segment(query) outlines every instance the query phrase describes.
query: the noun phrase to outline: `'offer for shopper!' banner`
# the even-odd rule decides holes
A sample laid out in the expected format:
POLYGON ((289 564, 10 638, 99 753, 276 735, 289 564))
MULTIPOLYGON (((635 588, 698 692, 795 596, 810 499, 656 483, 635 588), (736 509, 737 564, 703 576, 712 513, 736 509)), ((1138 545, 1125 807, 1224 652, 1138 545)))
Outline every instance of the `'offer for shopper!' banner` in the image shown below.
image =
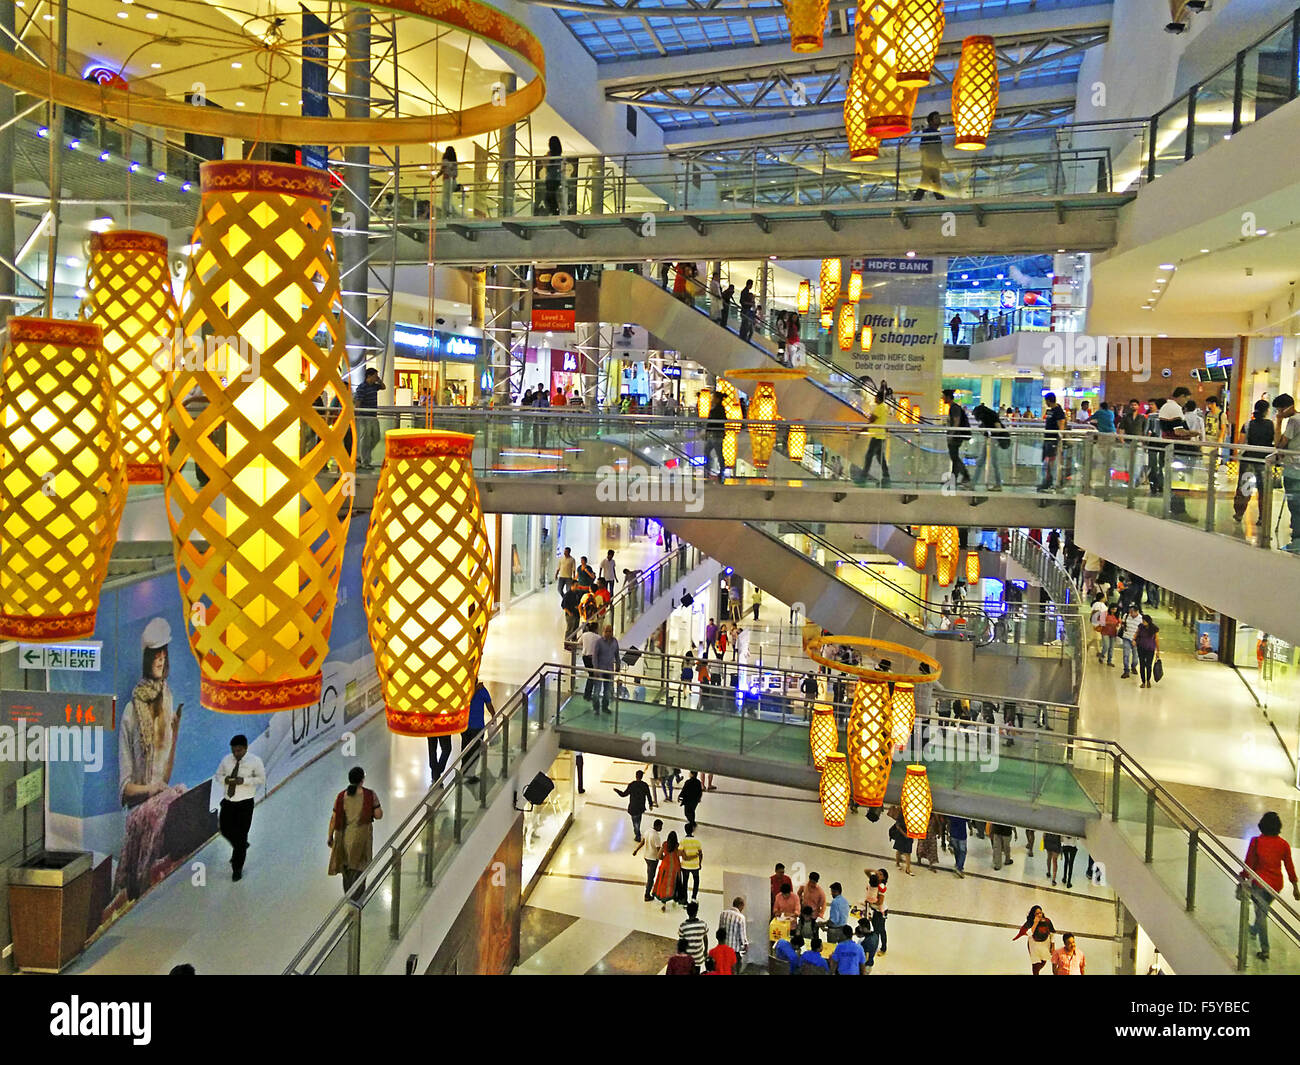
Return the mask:
POLYGON ((926 414, 935 414, 941 387, 944 344, 939 309, 934 306, 903 305, 891 307, 877 307, 874 303, 866 305, 859 328, 860 339, 865 325, 872 330, 870 349, 862 352, 860 343, 854 357, 854 370, 859 376, 868 375, 876 382, 886 381, 897 395, 909 395, 913 402, 919 402, 926 414))

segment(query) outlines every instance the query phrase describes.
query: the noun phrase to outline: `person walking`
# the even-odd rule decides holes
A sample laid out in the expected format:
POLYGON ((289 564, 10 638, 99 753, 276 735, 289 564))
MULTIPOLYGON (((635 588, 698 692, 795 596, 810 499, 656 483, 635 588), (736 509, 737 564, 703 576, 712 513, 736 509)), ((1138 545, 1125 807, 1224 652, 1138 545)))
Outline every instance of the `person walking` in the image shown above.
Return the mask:
POLYGON ((939 857, 938 850, 938 837, 941 831, 941 815, 932 812, 927 827, 926 837, 916 843, 916 858, 919 865, 929 860, 932 871, 937 871, 939 857))
POLYGON ((1103 661, 1109 667, 1114 667, 1113 656, 1114 644, 1121 628, 1121 621, 1117 609, 1113 606, 1108 606, 1100 630, 1101 642, 1099 654, 1099 661, 1103 661))
MULTIPOLYGON (((1281 469, 1283 489, 1289 513, 1290 540, 1282 549, 1292 553, 1300 552, 1300 414, 1291 395, 1283 394, 1274 399, 1272 404, 1276 413, 1277 425, 1275 430, 1277 451, 1281 459, 1281 469)), ((1261 485, 1261 493, 1266 489, 1261 485)))
MULTIPOLYGON (((644 774, 643 770, 637 770, 633 781, 629 782, 625 790, 614 789, 617 795, 628 799, 628 813, 632 823, 635 841, 641 842, 641 819, 647 808, 653 809, 656 805, 649 787, 643 780, 644 774)), ((659 859, 657 853, 654 858, 659 859)))
POLYGON ((1061 446, 1062 429, 1068 421, 1064 410, 1057 401, 1055 393, 1048 392, 1044 397, 1044 436, 1042 447, 1043 478, 1039 487, 1040 492, 1051 491, 1054 485, 1054 474, 1056 483, 1064 484, 1069 473, 1063 466, 1057 471, 1058 454, 1061 446))
POLYGON ((579 651, 586 674, 583 695, 587 702, 594 707, 594 696, 597 684, 595 669, 595 651, 600 639, 595 623, 585 625, 579 639, 579 651))
POLYGON ((1014 831, 1012 826, 1000 824, 989 824, 988 833, 993 848, 993 870, 999 870, 1005 865, 1010 865, 1014 864, 1011 854, 1011 841, 1014 831))
POLYGON ((1076 940, 1073 933, 1067 932, 1062 935, 1062 947, 1052 952, 1051 961, 1053 975, 1085 975, 1085 958, 1083 952, 1077 949, 1076 940))
POLYGON ((700 877, 704 855, 704 850, 699 840, 695 837, 696 825, 691 820, 684 825, 684 838, 680 841, 679 850, 681 859, 682 885, 683 895, 689 887, 691 899, 696 900, 699 894, 700 877))
POLYGON ((265 791, 266 779, 265 767, 259 756, 248 754, 248 739, 242 734, 237 734, 230 740, 230 753, 222 759, 214 775, 211 794, 220 797, 219 820, 219 831, 232 847, 231 865, 233 881, 240 881, 249 844, 248 839, 257 794, 265 791))
POLYGON ((365 775, 363 768, 357 765, 348 772, 348 787, 336 795, 330 820, 327 843, 330 849, 328 876, 342 875, 343 891, 346 896, 371 862, 373 855, 373 822, 383 818, 382 806, 375 792, 363 786, 365 775))
POLYGON ((675 831, 670 831, 660 848, 658 865, 652 890, 652 896, 661 902, 661 910, 666 912, 667 904, 678 900, 680 893, 679 883, 681 871, 681 860, 678 837, 675 831))
POLYGON ((679 801, 682 805, 686 821, 692 825, 697 825, 696 812, 704 790, 703 785, 696 770, 691 770, 688 779, 682 784, 679 794, 679 801))
POLYGON ((593 661, 598 676, 595 694, 598 714, 610 714, 609 704, 614 690, 615 677, 621 666, 619 644, 613 633, 613 626, 606 624, 600 639, 594 646, 593 661))
POLYGON ((1013 939, 1013 942, 1023 937, 1028 937, 1027 945, 1032 974, 1037 975, 1050 962, 1053 948, 1052 939, 1055 930, 1051 922, 1040 906, 1035 905, 1031 908, 1024 924, 1013 939))
POLYGON ((722 940, 736 952, 742 967, 749 948, 746 920, 744 915, 745 901, 743 897, 737 896, 732 899, 731 907, 722 911, 719 917, 718 931, 724 933, 722 940))
POLYGON ((740 322, 739 335, 741 340, 747 342, 751 340, 755 324, 755 295, 753 291, 753 279, 747 279, 739 298, 740 314, 740 322))
POLYGON ((548 141, 548 149, 544 169, 544 197, 545 213, 554 216, 561 214, 560 199, 562 160, 562 145, 558 136, 551 136, 548 141))
POLYGON ((559 596, 563 598, 572 586, 576 573, 576 561, 571 553, 571 548, 566 546, 557 564, 555 579, 559 596))
MULTIPOLYGON (((919 136, 921 168, 920 182, 912 197, 914 201, 922 201, 927 191, 931 192, 936 200, 944 200, 942 178, 942 170, 944 163, 941 128, 941 114, 937 111, 933 111, 928 114, 919 136)), ((957 344, 956 335, 952 343, 957 344)))
POLYGON ((461 736, 462 768, 465 773, 464 782, 470 786, 479 783, 479 778, 475 771, 483 744, 480 738, 486 727, 487 721, 495 712, 490 693, 484 683, 480 680, 477 685, 471 700, 467 727, 461 736))
POLYGON ((1060 839, 1061 852, 1063 856, 1062 878, 1064 885, 1067 889, 1072 887, 1072 879, 1075 860, 1077 856, 1078 849, 1075 837, 1062 835, 1060 839))
POLYGON ((1047 859, 1047 866, 1046 876, 1051 879, 1052 885, 1056 887, 1059 862, 1063 845, 1061 835, 1053 833, 1043 832, 1043 844, 1047 859))
POLYGON ((1149 614, 1143 614, 1135 634, 1134 641, 1139 661, 1141 688, 1152 688, 1153 665, 1159 653, 1158 635, 1159 629, 1149 614))
POLYGON ((981 430, 980 443, 974 478, 977 487, 983 479, 985 489, 989 491, 1003 491, 998 452, 1004 447, 1010 447, 1010 437, 997 411, 981 403, 972 412, 981 430), (993 483, 989 484, 990 476, 993 483))
POLYGON ((870 915, 872 928, 879 940, 880 947, 877 953, 882 957, 887 954, 887 933, 886 928, 887 912, 886 896, 888 881, 888 874, 886 869, 879 869, 869 874, 866 908, 870 915))
POLYGON ((1123 671, 1120 679, 1126 679, 1138 673, 1138 658, 1135 641, 1138 630, 1142 622, 1142 615, 1137 604, 1133 602, 1130 606, 1122 624, 1122 645, 1123 671))
POLYGON ((961 452, 962 447, 970 439, 969 418, 964 408, 956 401, 954 389, 945 389, 942 394, 947 406, 947 425, 949 429, 947 436, 947 443, 950 460, 952 482, 955 487, 960 482, 963 487, 971 488, 971 478, 965 467, 961 452))
POLYGON ((680 923, 678 930, 678 938, 687 942, 687 951, 696 965, 702 970, 709 952, 709 931, 707 923, 699 917, 698 902, 689 902, 686 908, 687 918, 680 923))
POLYGON ((647 867, 644 897, 644 901, 648 902, 652 901, 652 895, 662 841, 661 833, 664 822, 657 818, 652 823, 651 830, 638 842, 632 853, 634 857, 637 853, 643 853, 644 860, 647 867))
POLYGON ((376 412, 378 392, 385 389, 377 369, 368 366, 364 372, 363 379, 354 391, 355 413, 358 429, 357 469, 368 470, 372 469, 372 454, 381 434, 376 412))
POLYGON ((902 868, 907 875, 913 875, 911 867, 913 848, 913 841, 907 832, 900 806, 894 805, 886 814, 893 820, 888 833, 895 855, 896 868, 902 868), (906 858, 906 866, 902 865, 906 858))
POLYGON ((612 549, 607 551, 605 558, 600 561, 598 577, 606 581, 607 587, 612 589, 617 586, 617 566, 615 560, 615 553, 612 549))
POLYGON ((887 428, 889 408, 883 387, 876 392, 875 401, 868 414, 868 427, 866 431, 868 442, 860 485, 865 486, 870 477, 873 463, 878 458, 881 469, 880 488, 890 487, 890 478, 886 455, 887 428))
POLYGON ((762 591, 759 587, 755 586, 752 593, 751 598, 752 618, 755 623, 759 620, 760 608, 762 596, 762 591))
POLYGON ((1270 947, 1268 928, 1269 911, 1275 894, 1280 894, 1284 886, 1282 871, 1284 866, 1291 884, 1293 898, 1300 901, 1300 890, 1289 844, 1281 836, 1282 822, 1277 812, 1268 811, 1258 823, 1259 835, 1253 837, 1248 845, 1245 862, 1248 873, 1243 873, 1241 880, 1243 890, 1248 893, 1254 908, 1254 922, 1249 929, 1251 936, 1258 939, 1260 949, 1255 956, 1261 960, 1268 960, 1270 947))
MULTIPOLYGON (((1245 452, 1240 454, 1238 479, 1233 502, 1233 519, 1237 524, 1242 522, 1252 495, 1258 490, 1262 502, 1262 493, 1267 490, 1266 463, 1262 454, 1245 452)), ((1275 435, 1274 422, 1268 417, 1269 401, 1261 399, 1255 403, 1251 419, 1241 433, 1243 443, 1251 447, 1269 448, 1273 446, 1275 435)))
POLYGON ((720 392, 714 392, 705 427, 704 474, 706 480, 709 472, 711 455, 716 457, 718 468, 718 483, 723 484, 726 468, 723 448, 726 432, 726 407, 720 392))
POLYGON ((955 871, 959 878, 964 878, 964 869, 967 853, 968 825, 967 820, 963 817, 947 817, 948 837, 955 863, 955 871))

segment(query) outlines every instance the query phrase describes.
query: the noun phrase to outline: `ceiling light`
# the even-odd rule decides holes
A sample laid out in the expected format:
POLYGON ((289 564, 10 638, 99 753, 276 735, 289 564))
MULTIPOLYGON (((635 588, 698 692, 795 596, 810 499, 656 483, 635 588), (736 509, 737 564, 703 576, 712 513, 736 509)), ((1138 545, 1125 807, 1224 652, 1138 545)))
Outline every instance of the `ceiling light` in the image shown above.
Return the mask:
POLYGON ((1060 248, 1057 253, 1060 254, 1065 254, 1065 250, 1064 248, 1060 248))
POLYGON ((89 294, 85 288, 78 288, 75 292, 76 298, 85 300, 89 294))
POLYGON ((182 191, 189 192, 192 188, 192 183, 186 180, 181 186, 182 191))
POLYGON ((161 69, 162 64, 158 62, 154 62, 150 64, 151 69, 161 69))
POLYGON ((151 20, 156 19, 159 17, 157 12, 151 12, 146 13, 145 17, 151 20))
POLYGON ((915 258, 917 253, 913 250, 909 250, 906 254, 906 257, 910 259, 915 258))
POLYGON ((80 143, 81 143, 79 139, 74 139, 69 142, 67 146, 69 150, 75 150, 80 147, 80 143))
POLYGON ((1159 278, 1154 282, 1158 285, 1166 284, 1166 279, 1162 278, 1159 278))
POLYGON ((101 233, 105 232, 112 227, 114 220, 111 216, 104 216, 92 220, 87 224, 87 228, 92 232, 101 233))
POLYGON ((44 138, 48 136, 49 131, 48 127, 42 126, 37 131, 38 137, 44 138))
POLYGON ((1200 251, 1201 254, 1208 254, 1211 250, 1207 248, 1202 248, 1200 251))
POLYGON ((996 279, 1000 280, 1004 279, 1004 274, 1000 272, 996 274, 996 279))
POLYGON ((961 280, 968 280, 968 274, 964 273, 961 276, 961 280))
POLYGON ((77 268, 80 264, 79 260, 75 257, 70 256, 65 259, 66 265, 70 268, 77 268))
POLYGON ((128 12, 122 11, 117 12, 117 17, 121 19, 127 19, 129 16, 128 12))
POLYGON ((1269 231, 1263 228, 1259 228, 1257 231, 1257 235, 1264 236, 1268 235, 1269 231))
POLYGON ((159 172, 156 176, 155 180, 158 182, 163 182, 167 175, 163 172, 159 172))
POLYGON ((100 161, 107 161, 111 158, 111 153, 106 150, 100 153, 99 157, 100 161))
POLYGON ((1156 335, 1159 338, 1167 338, 1169 334, 1161 333, 1160 333, 1156 335))
POLYGON ((1175 264, 1171 263, 1163 263, 1160 265, 1160 269, 1168 271, 1171 271, 1175 269, 1175 264))
POLYGON ((236 61, 231 63, 231 69, 242 69, 242 63, 236 61))
POLYGON ((137 172, 140 168, 140 164, 138 162, 132 161, 129 166, 129 171, 133 173, 137 172))
POLYGON ((236 101, 236 106, 239 107, 244 107, 245 105, 244 101, 236 101))

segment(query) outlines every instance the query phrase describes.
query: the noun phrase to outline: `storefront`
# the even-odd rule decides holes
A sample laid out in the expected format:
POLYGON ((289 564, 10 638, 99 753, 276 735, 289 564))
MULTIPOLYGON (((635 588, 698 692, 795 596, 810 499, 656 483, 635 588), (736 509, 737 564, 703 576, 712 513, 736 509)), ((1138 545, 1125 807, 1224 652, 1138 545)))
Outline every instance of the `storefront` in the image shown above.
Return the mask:
MULTIPOLYGON (((551 381, 551 396, 552 405, 559 405, 559 397, 563 396, 566 401, 571 402, 575 392, 580 399, 585 396, 584 377, 587 371, 586 355, 581 351, 562 349, 550 349, 551 381)), ((546 349, 542 349, 544 355, 546 349)))
POLYGON ((437 404, 451 406, 470 406, 478 400, 476 368, 481 359, 483 340, 478 337, 422 328, 404 323, 395 323, 393 330, 394 372, 394 392, 389 402, 398 407, 418 402, 426 391, 431 389, 437 404))

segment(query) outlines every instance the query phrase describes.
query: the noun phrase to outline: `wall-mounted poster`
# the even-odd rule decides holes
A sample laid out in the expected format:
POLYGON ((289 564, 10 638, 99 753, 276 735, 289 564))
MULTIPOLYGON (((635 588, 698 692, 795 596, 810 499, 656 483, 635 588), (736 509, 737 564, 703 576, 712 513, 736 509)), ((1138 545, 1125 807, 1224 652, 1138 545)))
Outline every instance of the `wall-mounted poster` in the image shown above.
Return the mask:
POLYGON ((533 266, 531 329, 539 331, 573 331, 576 323, 575 271, 573 266, 539 266, 533 266))

